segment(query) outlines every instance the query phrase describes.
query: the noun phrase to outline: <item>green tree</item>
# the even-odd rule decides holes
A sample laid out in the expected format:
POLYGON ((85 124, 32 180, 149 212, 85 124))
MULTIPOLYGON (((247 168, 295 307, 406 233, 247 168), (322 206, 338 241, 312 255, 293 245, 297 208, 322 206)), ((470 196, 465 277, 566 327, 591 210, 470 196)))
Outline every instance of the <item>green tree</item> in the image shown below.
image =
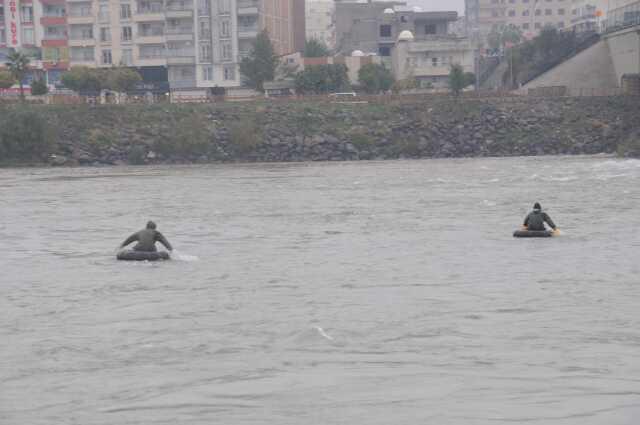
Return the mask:
POLYGON ((315 38, 310 39, 306 40, 303 53, 303 56, 308 58, 317 57, 326 57, 330 55, 329 49, 325 43, 315 38))
POLYGON ((373 94, 388 91, 394 83, 394 79, 391 71, 381 64, 367 64, 361 67, 358 72, 358 79, 360 84, 367 93, 373 94))
POLYGON ((48 93, 48 87, 46 83, 42 77, 41 79, 35 80, 31 83, 31 94, 35 96, 42 95, 44 95, 48 93))
POLYGON ((303 94, 307 93, 316 94, 321 94, 346 90, 349 86, 349 82, 346 65, 341 64, 330 64, 326 65, 307 66, 305 70, 296 74, 295 83, 297 92, 303 94))
POLYGON ((463 89, 467 87, 468 83, 465 73, 462 66, 458 64, 455 64, 451 66, 449 77, 449 88, 452 94, 457 98, 458 98, 463 89))
POLYGON ((0 89, 7 89, 13 86, 16 82, 15 78, 13 76, 9 71, 1 70, 0 71, 0 89))
POLYGON ((264 30, 258 34, 253 43, 253 47, 248 57, 243 58, 240 65, 240 72, 246 79, 247 84, 256 90, 263 91, 263 83, 266 81, 273 81, 275 77, 275 73, 278 63, 278 59, 276 55, 267 31, 264 30))
POLYGON ((106 79, 104 87, 117 92, 126 93, 132 90, 138 82, 142 81, 142 78, 136 70, 124 67, 118 67, 105 70, 106 79))
POLYGON ((106 83, 102 73, 105 71, 86 67, 76 66, 61 75, 61 81, 65 87, 66 87, 77 92, 98 92, 103 88, 106 83))
POLYGON ((23 81, 27 74, 30 60, 27 56, 22 53, 18 51, 14 51, 8 55, 8 60, 6 63, 7 68, 15 80, 17 80, 20 88, 20 96, 23 101, 25 97, 24 94, 24 86, 23 81))

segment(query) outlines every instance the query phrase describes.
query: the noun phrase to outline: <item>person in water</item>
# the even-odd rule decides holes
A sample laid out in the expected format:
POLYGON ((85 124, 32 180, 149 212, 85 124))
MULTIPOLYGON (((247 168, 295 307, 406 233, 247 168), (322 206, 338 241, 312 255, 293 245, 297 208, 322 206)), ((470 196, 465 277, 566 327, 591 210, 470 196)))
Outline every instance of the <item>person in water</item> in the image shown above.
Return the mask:
POLYGON ((155 245, 157 241, 165 246, 170 251, 172 251, 172 246, 164 236, 160 232, 156 230, 156 225, 153 221, 149 221, 147 224, 145 229, 135 233, 126 239, 120 246, 121 249, 130 244, 136 241, 139 242, 134 246, 133 250, 137 251, 152 252, 156 252, 157 250, 155 245))
POLYGON ((524 221, 524 229, 532 231, 546 231, 545 224, 546 222, 554 231, 558 230, 556 226, 549 216, 549 215, 542 211, 541 205, 537 201, 534 205, 532 212, 528 214, 524 221))

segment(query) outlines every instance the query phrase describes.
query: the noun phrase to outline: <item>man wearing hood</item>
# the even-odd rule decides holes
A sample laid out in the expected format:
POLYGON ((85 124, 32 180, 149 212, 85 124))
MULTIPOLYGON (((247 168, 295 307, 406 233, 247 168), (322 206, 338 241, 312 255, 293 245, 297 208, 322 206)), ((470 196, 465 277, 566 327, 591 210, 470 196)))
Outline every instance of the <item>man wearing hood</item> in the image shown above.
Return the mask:
POLYGON ((157 241, 161 243, 170 251, 172 251, 172 246, 162 234, 156 230, 156 225, 153 221, 149 221, 146 226, 146 228, 132 235, 121 244, 120 249, 136 241, 139 242, 133 247, 133 251, 156 252, 157 250, 155 245, 157 241))
POLYGON ((533 206, 533 211, 527 215, 524 222, 524 226, 527 230, 534 231, 545 231, 545 221, 554 231, 557 229, 556 226, 549 216, 544 212, 542 212, 541 205, 537 202, 533 206))

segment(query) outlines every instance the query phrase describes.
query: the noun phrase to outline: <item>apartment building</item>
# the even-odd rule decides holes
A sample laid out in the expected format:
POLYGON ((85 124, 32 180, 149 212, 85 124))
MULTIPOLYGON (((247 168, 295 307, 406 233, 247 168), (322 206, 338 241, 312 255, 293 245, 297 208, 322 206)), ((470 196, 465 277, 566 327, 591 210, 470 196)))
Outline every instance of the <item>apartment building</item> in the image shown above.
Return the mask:
POLYGON ((565 29, 571 27, 571 16, 574 9, 575 0, 466 0, 465 3, 468 32, 482 43, 493 28, 498 28, 510 25, 514 25, 521 29, 526 38, 531 38, 535 36, 545 27, 550 26, 560 29, 565 29))
POLYGON ((20 49, 30 56, 33 69, 27 79, 27 83, 36 76, 39 78, 44 77, 52 84, 58 82, 61 74, 69 68, 69 57, 65 0, 0 0, 0 64, 4 63, 5 58, 11 50, 20 49))
POLYGON ((301 25, 294 25, 295 17, 304 12, 304 0, 0 0, 0 55, 14 49, 29 51, 35 59, 31 64, 47 73, 49 84, 57 83, 61 74, 71 66, 108 67, 117 65, 135 67, 152 90, 195 91, 201 93, 214 86, 233 88, 242 86, 238 63, 250 50, 252 41, 262 28, 267 28, 278 54, 289 53, 304 46, 304 18, 301 25))

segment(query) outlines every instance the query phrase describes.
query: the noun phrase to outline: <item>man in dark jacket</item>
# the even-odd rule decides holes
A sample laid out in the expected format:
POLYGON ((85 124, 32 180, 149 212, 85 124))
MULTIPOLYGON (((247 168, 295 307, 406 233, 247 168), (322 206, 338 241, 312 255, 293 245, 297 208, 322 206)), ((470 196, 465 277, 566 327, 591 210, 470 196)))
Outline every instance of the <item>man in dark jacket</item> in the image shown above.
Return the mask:
POLYGON ((546 230, 545 225, 545 221, 554 231, 557 229, 556 226, 549 216, 544 212, 542 212, 541 205, 537 202, 533 206, 533 211, 527 215, 524 222, 524 226, 527 230, 536 231, 542 231, 546 230))
POLYGON ((120 248, 124 248, 126 246, 136 241, 139 243, 134 246, 133 250, 138 251, 153 252, 157 251, 155 244, 158 242, 162 243, 169 251, 172 251, 172 246, 162 234, 156 230, 156 225, 153 221, 149 221, 146 226, 146 228, 132 235, 121 244, 120 248))

